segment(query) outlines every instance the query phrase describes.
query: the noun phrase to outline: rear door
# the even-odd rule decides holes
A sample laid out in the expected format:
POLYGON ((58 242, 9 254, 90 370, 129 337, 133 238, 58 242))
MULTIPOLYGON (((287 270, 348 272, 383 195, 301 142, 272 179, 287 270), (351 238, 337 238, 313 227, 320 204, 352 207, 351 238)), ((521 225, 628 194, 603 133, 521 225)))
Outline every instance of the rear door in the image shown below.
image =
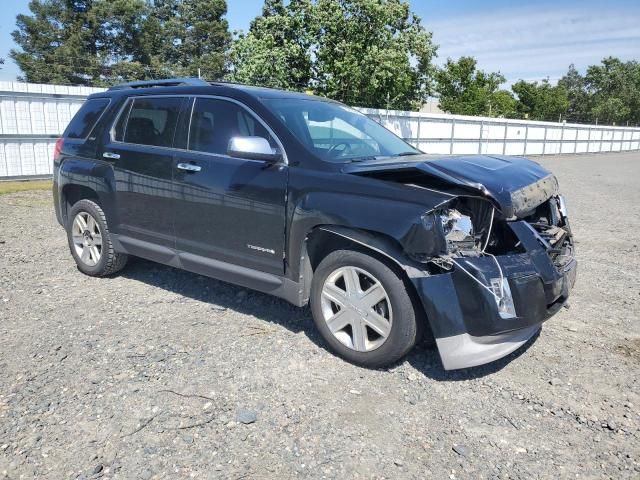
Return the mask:
POLYGON ((114 162, 117 221, 117 230, 123 244, 131 253, 163 262, 169 261, 174 255, 172 250, 175 246, 172 206, 174 160, 173 141, 180 111, 186 97, 174 96, 142 96, 131 98, 124 104, 111 133, 111 141, 104 146, 103 159, 114 162))
POLYGON ((261 120, 245 106, 233 100, 217 97, 197 97, 191 100, 191 118, 186 118, 179 137, 184 139, 183 149, 177 152, 175 176, 175 229, 177 249, 188 254, 180 257, 186 267, 204 273, 212 259, 282 276, 284 269, 285 199, 288 169, 284 163, 275 165, 262 161, 230 157, 226 154, 229 141, 233 136, 260 136, 269 140, 273 148, 282 148, 275 137, 261 120))

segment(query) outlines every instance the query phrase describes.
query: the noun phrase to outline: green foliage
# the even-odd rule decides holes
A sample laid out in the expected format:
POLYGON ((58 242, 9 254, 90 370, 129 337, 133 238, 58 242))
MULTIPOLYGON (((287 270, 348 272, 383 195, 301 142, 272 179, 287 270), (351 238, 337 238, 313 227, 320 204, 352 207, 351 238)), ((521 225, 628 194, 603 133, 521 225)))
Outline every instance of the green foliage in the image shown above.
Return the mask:
POLYGON ((217 78, 225 73, 225 55, 230 42, 227 21, 223 18, 226 13, 226 0, 32 0, 29 5, 31 15, 18 15, 16 23, 17 29, 11 34, 19 48, 9 53, 24 74, 19 79, 30 82, 72 84, 102 86, 126 80, 154 78, 181 75, 196 75, 199 67, 205 77, 217 78))
POLYGON ((227 20, 223 18, 227 12, 226 0, 152 0, 151 5, 152 10, 144 27, 148 47, 147 52, 150 58, 150 63, 158 68, 170 69, 173 76, 197 76, 200 68, 201 76, 210 79, 219 79, 226 72, 226 56, 231 40, 227 20))
POLYGON ((635 124, 640 123, 640 64, 636 61, 623 62, 616 58, 610 57, 603 59, 600 65, 590 66, 584 78, 587 92, 592 96, 591 117, 603 123, 613 123, 620 124, 628 122, 635 124))
POLYGON ((591 121, 591 98, 586 89, 586 83, 584 78, 577 70, 573 64, 569 68, 567 74, 559 80, 558 85, 564 88, 567 93, 569 104, 568 108, 564 115, 567 121, 587 123, 591 121))
POLYGON ((623 62, 616 58, 609 57, 602 60, 601 64, 588 67, 586 75, 582 76, 572 65, 567 73, 558 83, 567 89, 570 105, 567 113, 569 119, 573 121, 609 124, 640 124, 640 64, 636 61, 623 62))
POLYGON ((525 118, 532 120, 555 121, 562 119, 572 122, 590 123, 595 122, 610 124, 640 124, 640 64, 636 61, 622 62, 618 59, 610 57, 603 60, 601 65, 590 66, 583 77, 571 64, 566 75, 554 86, 547 79, 540 82, 517 81, 511 88, 514 94, 498 88, 506 81, 500 73, 487 73, 477 69, 476 59, 462 56, 458 61, 448 59, 445 66, 439 69, 435 75, 440 107, 448 113, 483 116, 499 116, 525 118))
POLYGON ((534 120, 552 121, 556 121, 560 120, 561 116, 567 112, 570 104, 566 89, 562 86, 552 86, 547 79, 540 82, 528 82, 521 80, 512 86, 512 90, 518 96, 517 113, 520 118, 526 118, 534 120))
POLYGON ((232 70, 228 78, 232 81, 275 88, 304 90, 309 88, 312 73, 311 40, 308 27, 310 3, 298 0, 292 0, 285 8, 283 0, 267 0, 263 8, 262 15, 255 18, 246 34, 240 34, 231 48, 230 57, 232 70))
POLYGON ((420 19, 410 12, 409 5, 401 0, 291 0, 286 5, 280 0, 267 0, 262 15, 254 20, 248 33, 239 36, 232 49, 231 55, 232 71, 229 78, 240 82, 302 90, 313 89, 316 93, 354 105, 408 109, 420 106, 428 97, 433 71, 431 61, 435 51, 430 34, 420 25, 420 19))
POLYGON ((505 90, 499 90, 499 86, 506 81, 500 73, 488 73, 477 69, 477 61, 472 57, 462 57, 456 62, 449 58, 444 67, 438 70, 435 76, 436 80, 436 90, 439 95, 440 108, 449 113, 464 115, 485 116, 500 116, 509 117, 514 113, 516 102, 511 93, 505 90))

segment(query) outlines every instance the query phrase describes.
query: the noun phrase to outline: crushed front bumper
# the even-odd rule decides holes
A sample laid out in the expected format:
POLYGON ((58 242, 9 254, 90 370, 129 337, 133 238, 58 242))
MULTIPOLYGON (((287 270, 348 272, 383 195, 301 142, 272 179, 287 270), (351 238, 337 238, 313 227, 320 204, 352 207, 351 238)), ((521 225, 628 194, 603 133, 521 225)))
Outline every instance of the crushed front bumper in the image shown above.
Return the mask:
POLYGON ((496 301, 489 291, 478 284, 490 285, 491 279, 499 278, 500 272, 493 257, 464 257, 462 265, 475 279, 456 266, 449 272, 412 279, 423 305, 434 335, 444 368, 448 370, 476 366, 502 358, 526 343, 540 328, 542 323, 556 313, 566 302, 575 281, 577 264, 575 258, 571 257, 559 268, 554 264, 543 245, 538 242, 526 222, 512 222, 511 227, 522 243, 527 252, 494 257, 499 263, 510 288, 516 315, 508 318, 500 314, 496 301))

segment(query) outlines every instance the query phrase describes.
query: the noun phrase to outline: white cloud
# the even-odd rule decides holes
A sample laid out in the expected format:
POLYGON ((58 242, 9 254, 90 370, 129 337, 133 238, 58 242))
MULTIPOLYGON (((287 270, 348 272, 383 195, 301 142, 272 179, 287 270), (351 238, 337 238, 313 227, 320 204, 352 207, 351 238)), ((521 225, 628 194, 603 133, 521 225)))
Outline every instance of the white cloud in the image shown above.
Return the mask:
POLYGON ((555 81, 564 74, 572 62, 581 70, 589 65, 599 63, 606 56, 616 56, 624 60, 640 59, 640 6, 614 9, 602 2, 599 7, 578 8, 518 7, 425 23, 427 29, 433 32, 435 43, 440 45, 438 63, 443 64, 448 56, 455 59, 464 55, 476 56, 480 68, 490 71, 500 71, 511 84, 519 79, 538 80, 548 77, 555 81))

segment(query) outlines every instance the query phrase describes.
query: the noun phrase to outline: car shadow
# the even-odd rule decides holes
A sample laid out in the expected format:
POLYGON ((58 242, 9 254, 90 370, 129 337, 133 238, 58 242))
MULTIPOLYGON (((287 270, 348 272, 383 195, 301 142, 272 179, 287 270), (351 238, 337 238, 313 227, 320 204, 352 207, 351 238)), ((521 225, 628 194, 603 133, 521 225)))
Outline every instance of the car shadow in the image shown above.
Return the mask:
MULTIPOLYGON (((246 315, 250 315, 267 322, 283 326, 293 333, 304 333, 314 344, 328 351, 327 346, 314 325, 310 309, 296 307, 283 300, 273 296, 193 273, 138 258, 132 258, 127 266, 119 275, 126 278, 142 282, 148 285, 198 301, 209 303, 214 311, 220 309, 230 309, 246 315)), ((476 367, 451 371, 444 370, 436 348, 424 342, 418 344, 401 363, 406 361, 427 378, 446 382, 476 379, 498 372, 528 350, 541 333, 537 333, 516 351, 505 357, 488 364, 476 367)), ((391 370, 398 365, 393 365, 384 370, 391 370)))

